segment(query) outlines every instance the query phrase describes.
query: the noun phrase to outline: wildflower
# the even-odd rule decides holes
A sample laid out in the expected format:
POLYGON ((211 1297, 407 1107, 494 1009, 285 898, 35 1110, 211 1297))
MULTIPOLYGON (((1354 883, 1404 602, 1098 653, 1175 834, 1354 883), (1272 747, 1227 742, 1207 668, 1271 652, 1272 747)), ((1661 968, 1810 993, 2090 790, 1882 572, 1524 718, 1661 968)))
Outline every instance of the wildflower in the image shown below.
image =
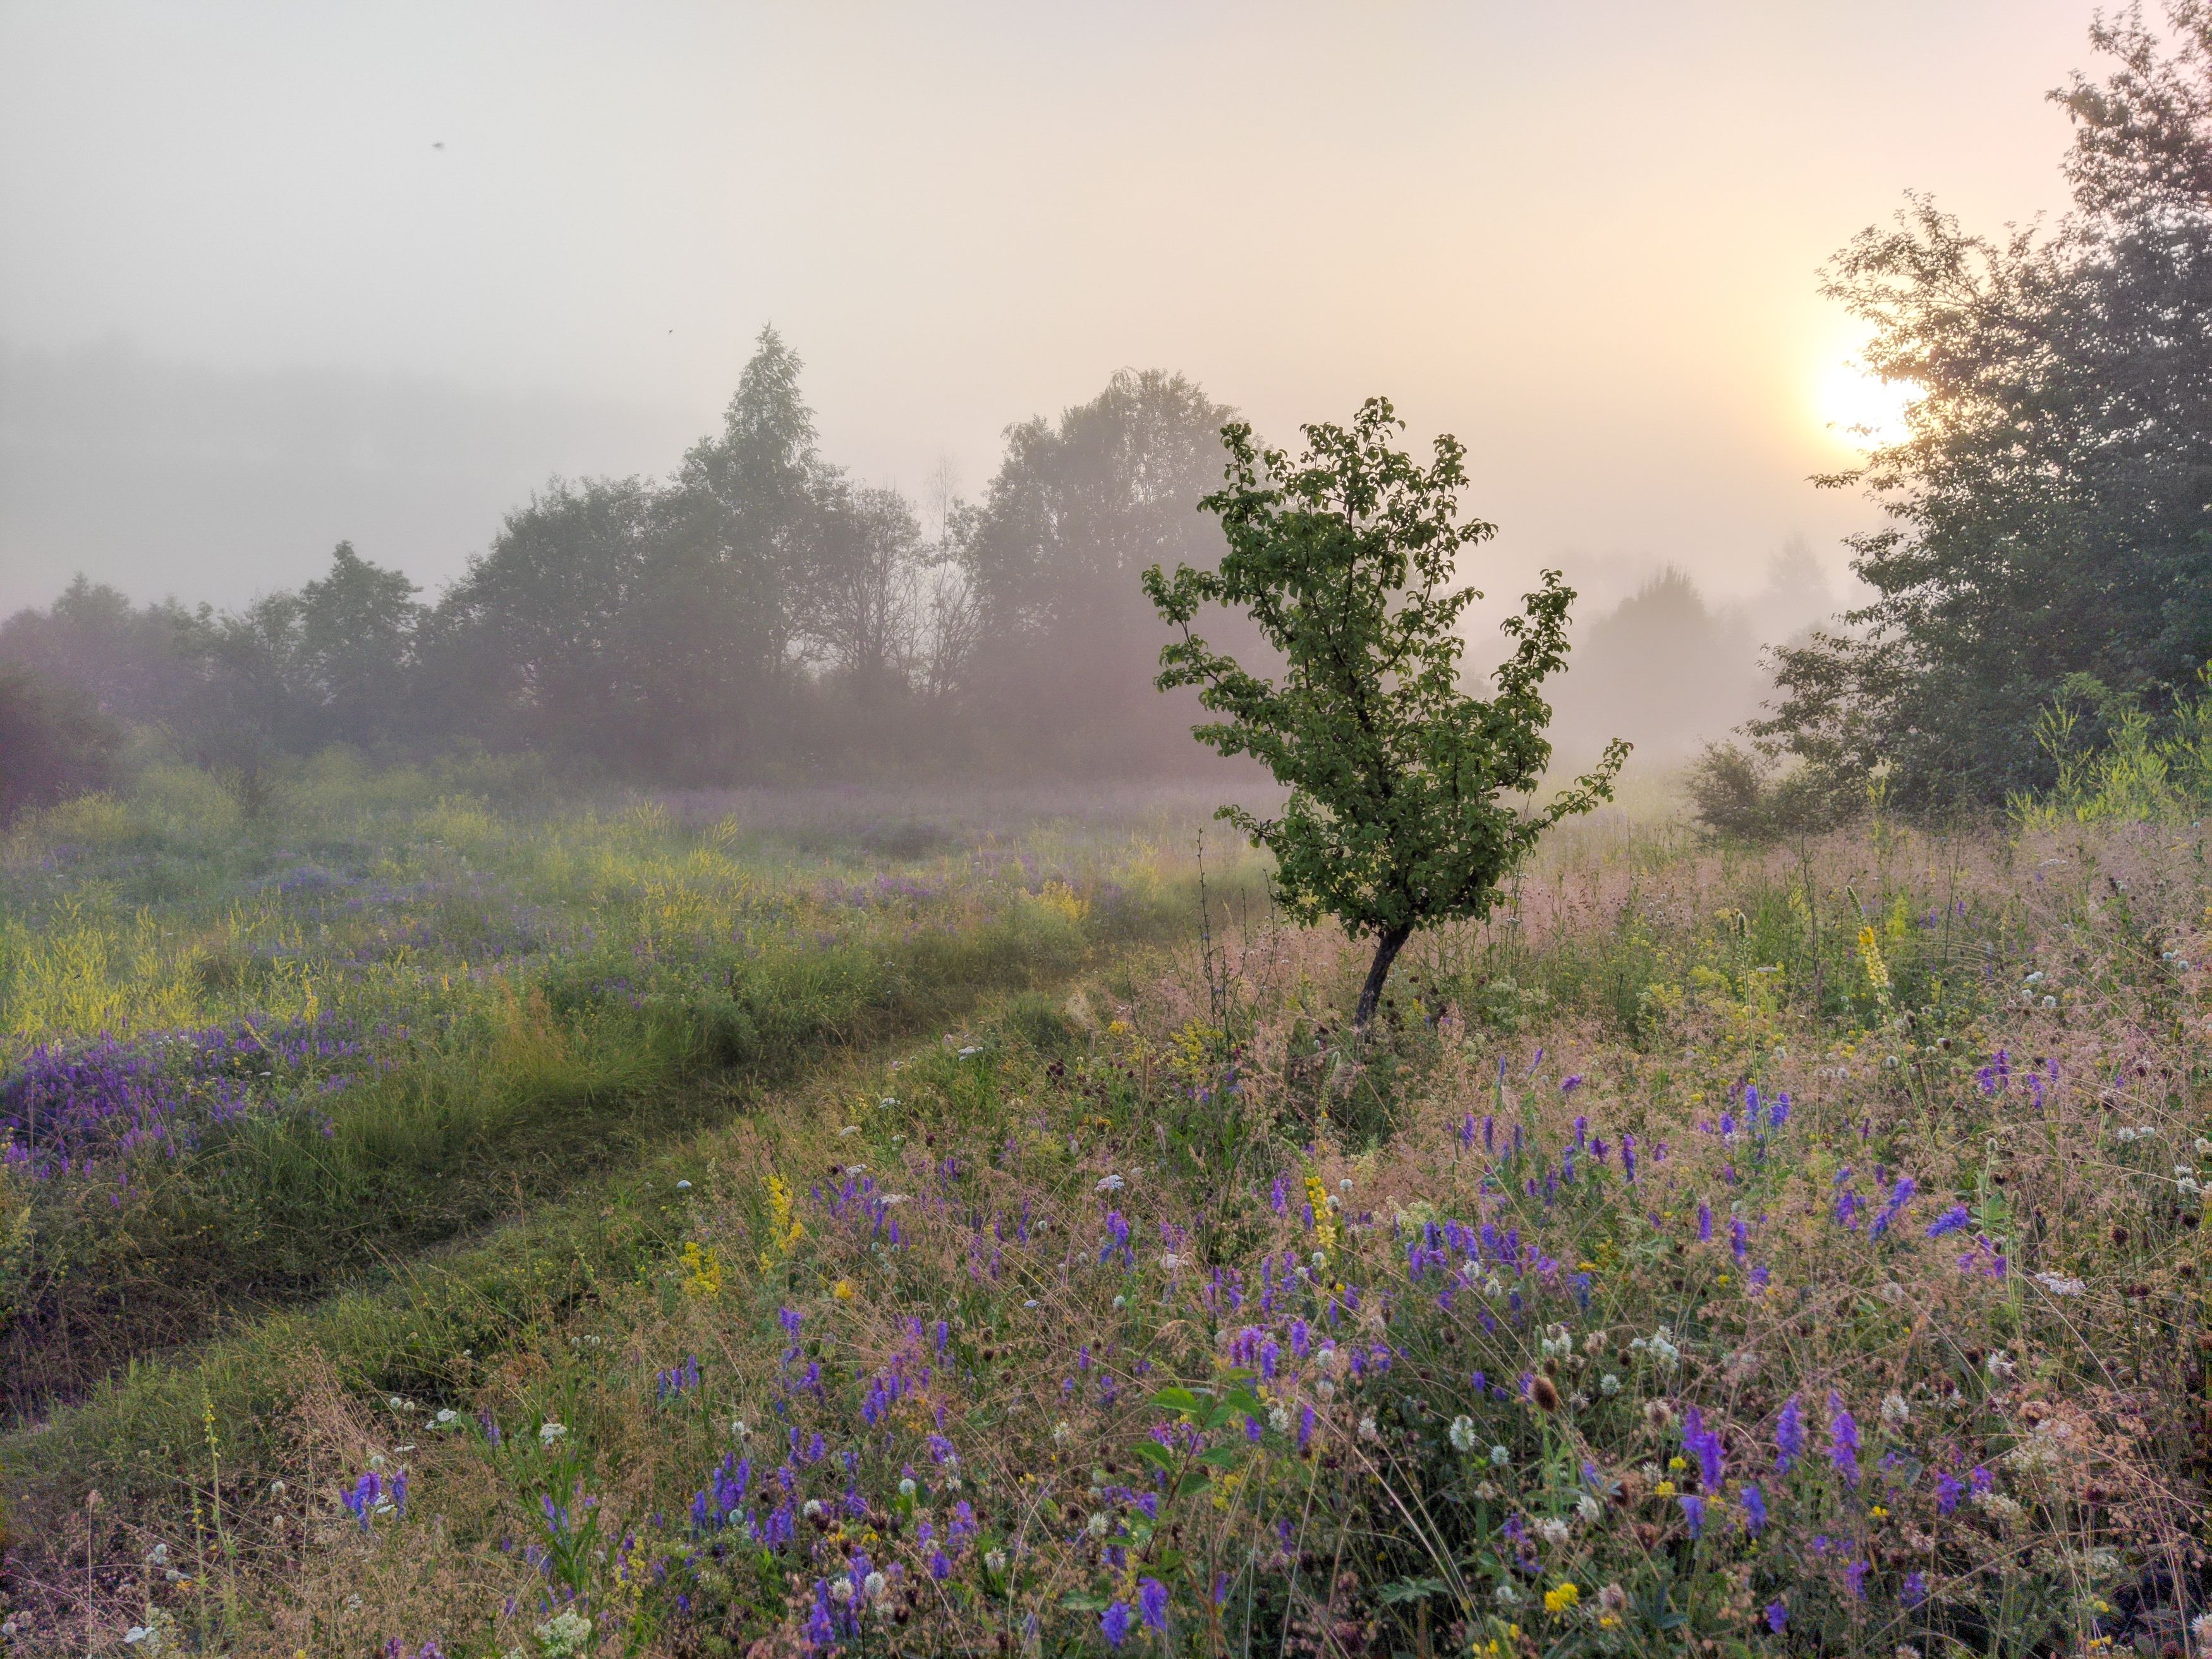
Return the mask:
POLYGON ((1909 1421, 1911 1414, 1909 1406, 1903 1395, 1893 1390, 1886 1395, 1881 1404, 1881 1415, 1884 1425, 1893 1429, 1901 1428, 1909 1421))
POLYGON ((1567 1522, 1557 1518, 1547 1518, 1539 1523, 1538 1532, 1547 1544, 1556 1547, 1566 1544, 1572 1533, 1567 1522))
POLYGON ((1602 1516, 1602 1507, 1595 1497, 1589 1493, 1583 1493, 1577 1498, 1577 1513, 1583 1522, 1592 1523, 1597 1522, 1602 1516))
POLYGON ((1472 1451, 1475 1443, 1474 1428, 1471 1419, 1464 1414, 1454 1418, 1447 1433, 1454 1449, 1462 1453, 1472 1451))
POLYGON ((1601 1376, 1600 1383, 1601 1393, 1608 1397, 1618 1395, 1623 1385, 1620 1378, 1616 1373, 1607 1372, 1601 1376))
POLYGON ((557 1440, 566 1435, 567 1431, 565 1425, 555 1421, 547 1421, 541 1424, 538 1431, 538 1437, 542 1445, 549 1448, 557 1440))
POLYGON ((1144 1624, 1154 1632, 1165 1632, 1170 1597, 1166 1587, 1156 1578, 1146 1577, 1139 1585, 1139 1612, 1144 1624))
POLYGON ((995 1577, 1003 1577, 1006 1570, 1008 1559, 1003 1550, 995 1548, 985 1552, 984 1562, 987 1571, 995 1577))
POLYGON ((1109 1174, 1096 1183, 1095 1190, 1100 1193, 1109 1193, 1120 1191, 1125 1184, 1124 1178, 1117 1174, 1109 1174))
POLYGON ((1760 1489, 1755 1485, 1744 1489, 1742 1496, 1747 1532, 1754 1536, 1763 1530, 1768 1522, 1768 1510, 1760 1489))
POLYGON ((1832 1391, 1828 1402, 1830 1416, 1830 1455, 1832 1462, 1848 1485, 1856 1487, 1861 1475, 1856 1458, 1860 1448, 1856 1421, 1843 1404, 1840 1395, 1832 1391))
POLYGON ((1678 1499, 1692 1540, 1701 1538, 1705 1519, 1705 1500, 1697 1494, 1683 1494, 1678 1499))
POLYGON ((1501 1606, 1509 1607, 1517 1604, 1521 1597, 1514 1586, 1507 1583, 1500 1583, 1493 1591, 1493 1599, 1501 1606))
POLYGON ((1788 1622, 1788 1611, 1785 1604, 1778 1600, 1769 1604, 1765 1610, 1765 1619, 1771 1633, 1780 1635, 1785 1632, 1788 1622))
POLYGON ((1915 1570, 1907 1575, 1900 1591, 1900 1602, 1908 1610, 1917 1608, 1928 1599, 1928 1583, 1924 1573, 1915 1570))
POLYGON ((1961 1232, 1973 1225, 1973 1216, 1963 1203, 1955 1203, 1927 1224, 1927 1237, 1930 1239, 1942 1239, 1947 1232, 1961 1232))
POLYGON ((1489 1450, 1489 1461, 1492 1467, 1503 1468, 1510 1463, 1511 1455, 1508 1448, 1502 1444, 1493 1444, 1489 1450))
POLYGON ((1116 1600, 1108 1607, 1102 1616, 1100 1628, 1109 1647, 1118 1650, 1127 1639, 1132 1623, 1130 1610, 1125 1602, 1116 1600))
POLYGON ((1371 1415, 1362 1415, 1358 1426, 1358 1433, 1359 1439, 1372 1442, 1379 1439, 1379 1432, 1376 1419, 1371 1415))
POLYGON ((1571 1581, 1565 1581, 1545 1594, 1543 1600, 1545 1609, 1554 1615, 1571 1611, 1577 1606, 1580 1597, 1579 1587, 1571 1581))
POLYGON ((1776 1468, 1778 1474, 1786 1474, 1804 1451, 1805 1435, 1798 1396, 1793 1394, 1785 1403, 1778 1419, 1776 1436, 1778 1449, 1776 1468))

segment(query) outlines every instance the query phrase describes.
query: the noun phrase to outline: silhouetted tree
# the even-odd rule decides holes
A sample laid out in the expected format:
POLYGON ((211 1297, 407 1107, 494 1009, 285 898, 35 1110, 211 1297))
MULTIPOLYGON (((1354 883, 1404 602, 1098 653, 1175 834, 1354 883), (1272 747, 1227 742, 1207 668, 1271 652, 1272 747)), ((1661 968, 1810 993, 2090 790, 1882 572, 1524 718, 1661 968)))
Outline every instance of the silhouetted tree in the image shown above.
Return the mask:
POLYGON ((405 711, 415 640, 423 609, 413 599, 417 589, 403 574, 360 559, 349 541, 337 544, 328 574, 301 589, 297 611, 297 672, 319 705, 321 735, 359 744, 370 744, 392 734, 405 711))
POLYGON ((1830 482, 1863 483, 1885 507, 1890 524, 1855 541, 1856 570, 1876 594, 1837 629, 1777 653, 1782 694, 1771 718, 1753 729, 1767 744, 1847 778, 1890 768, 1893 799, 1912 805, 1960 797, 1993 802, 2048 781, 2033 732, 2039 711, 2069 675, 2084 672, 2155 709, 2167 705, 2212 651, 2212 4, 2178 0, 2168 7, 2172 47, 2134 11, 2092 29, 2093 44, 2115 61, 2110 76, 2054 93, 2077 129, 2067 168, 2075 210, 2057 234, 1978 237, 1921 198, 1890 228, 1864 231, 1834 261, 1826 290, 1875 329, 1864 358, 1875 374, 1917 392, 1907 436, 1874 447, 1865 465, 1830 482))

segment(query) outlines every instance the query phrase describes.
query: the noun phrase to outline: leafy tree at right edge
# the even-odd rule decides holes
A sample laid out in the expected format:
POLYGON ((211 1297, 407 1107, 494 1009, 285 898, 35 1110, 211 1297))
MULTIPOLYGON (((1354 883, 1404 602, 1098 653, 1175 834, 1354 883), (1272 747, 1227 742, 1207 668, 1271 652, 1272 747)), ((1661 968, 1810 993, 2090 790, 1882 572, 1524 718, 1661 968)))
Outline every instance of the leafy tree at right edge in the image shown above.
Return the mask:
POLYGON ((1480 593, 1451 586, 1458 552, 1495 534, 1493 525, 1459 517, 1465 448, 1449 434, 1436 440, 1434 462, 1425 469, 1392 444, 1401 422, 1386 399, 1365 403, 1349 431, 1328 424, 1306 426, 1304 457, 1255 448, 1249 423, 1224 426, 1228 485, 1200 503, 1219 518, 1229 544, 1218 571, 1147 569, 1145 591, 1182 638, 1163 650, 1159 689, 1195 685, 1204 708, 1225 718, 1195 728, 1193 735, 1224 756, 1253 755, 1291 791, 1276 818, 1225 805, 1218 813, 1275 855, 1277 897, 1291 915, 1309 924, 1326 915, 1376 946, 1353 1021, 1363 1030, 1372 1019, 1393 962, 1415 930, 1451 920, 1485 916, 1499 900, 1499 884, 1551 825, 1607 799, 1628 746, 1616 739, 1596 768, 1540 811, 1526 813, 1504 799, 1533 790, 1551 759, 1541 683, 1565 663, 1571 590, 1553 570, 1502 629, 1518 642, 1486 701, 1461 691, 1459 617, 1480 593), (1191 633, 1193 617, 1208 602, 1245 611, 1285 665, 1279 682, 1257 677, 1191 633))

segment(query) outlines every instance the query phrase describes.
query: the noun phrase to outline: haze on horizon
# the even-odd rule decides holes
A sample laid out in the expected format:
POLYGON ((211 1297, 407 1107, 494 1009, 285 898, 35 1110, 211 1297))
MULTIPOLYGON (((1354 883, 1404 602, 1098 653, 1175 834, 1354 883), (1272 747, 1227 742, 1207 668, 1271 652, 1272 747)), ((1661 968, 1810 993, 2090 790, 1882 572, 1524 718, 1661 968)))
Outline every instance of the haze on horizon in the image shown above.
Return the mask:
POLYGON ((1820 261, 1918 188, 1983 227, 2062 209, 2066 118, 2040 97, 2087 58, 2082 0, 1873 0, 1851 7, 1582 5, 767 7, 387 4, 349 13, 270 5, 0 7, 0 612, 46 601, 78 569, 135 595, 232 603, 312 577, 341 538, 434 593, 550 475, 664 474, 716 420, 762 325, 772 321, 802 356, 826 456, 917 495, 942 464, 971 496, 989 480, 1007 423, 1087 399, 1123 366, 1181 370, 1277 440, 1386 392, 1419 434, 1448 428, 1471 447, 1472 508, 1504 526, 1493 565, 1468 574, 1501 599, 1538 563, 1559 562, 1595 603, 1671 563, 1718 595, 1748 595, 1791 535, 1840 577, 1839 536, 1871 518, 1863 501, 1807 483, 1853 453, 1828 423, 1854 416, 1848 324, 1815 290, 1820 261))

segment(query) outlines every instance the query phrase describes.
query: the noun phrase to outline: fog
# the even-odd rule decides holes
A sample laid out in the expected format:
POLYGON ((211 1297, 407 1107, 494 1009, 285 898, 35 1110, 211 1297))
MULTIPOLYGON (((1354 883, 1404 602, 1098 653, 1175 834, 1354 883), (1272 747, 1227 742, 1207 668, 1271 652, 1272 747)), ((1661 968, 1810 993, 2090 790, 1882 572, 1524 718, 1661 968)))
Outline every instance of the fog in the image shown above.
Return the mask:
MULTIPOLYGON (((2066 122, 2039 96, 2086 57, 2079 0, 1875 0, 1849 8, 1741 4, 939 7, 89 5, 0 9, 0 609, 49 604, 76 572, 132 596, 233 606, 319 577, 340 540, 436 597, 550 477, 666 476, 720 415, 765 324, 796 350, 826 459, 918 498, 935 476, 979 498, 1000 468, 1007 425, 1085 403, 1124 368, 1178 373, 1278 440, 1387 392, 1420 435, 1449 428, 1471 446, 1469 505, 1504 532, 1468 579, 1492 594, 1486 621, 1545 563, 1583 589, 1583 635, 1668 568, 1687 575, 1738 657, 1846 591, 1841 536, 1869 522, 1865 503, 1807 480, 1850 461, 1851 331, 1815 290, 1820 262, 1919 186, 1978 223, 2056 209, 2066 122), (1799 604, 1774 599, 1773 561, 1796 538, 1799 604)), ((1601 723, 1614 700, 1577 694, 1562 717, 1601 723)))

